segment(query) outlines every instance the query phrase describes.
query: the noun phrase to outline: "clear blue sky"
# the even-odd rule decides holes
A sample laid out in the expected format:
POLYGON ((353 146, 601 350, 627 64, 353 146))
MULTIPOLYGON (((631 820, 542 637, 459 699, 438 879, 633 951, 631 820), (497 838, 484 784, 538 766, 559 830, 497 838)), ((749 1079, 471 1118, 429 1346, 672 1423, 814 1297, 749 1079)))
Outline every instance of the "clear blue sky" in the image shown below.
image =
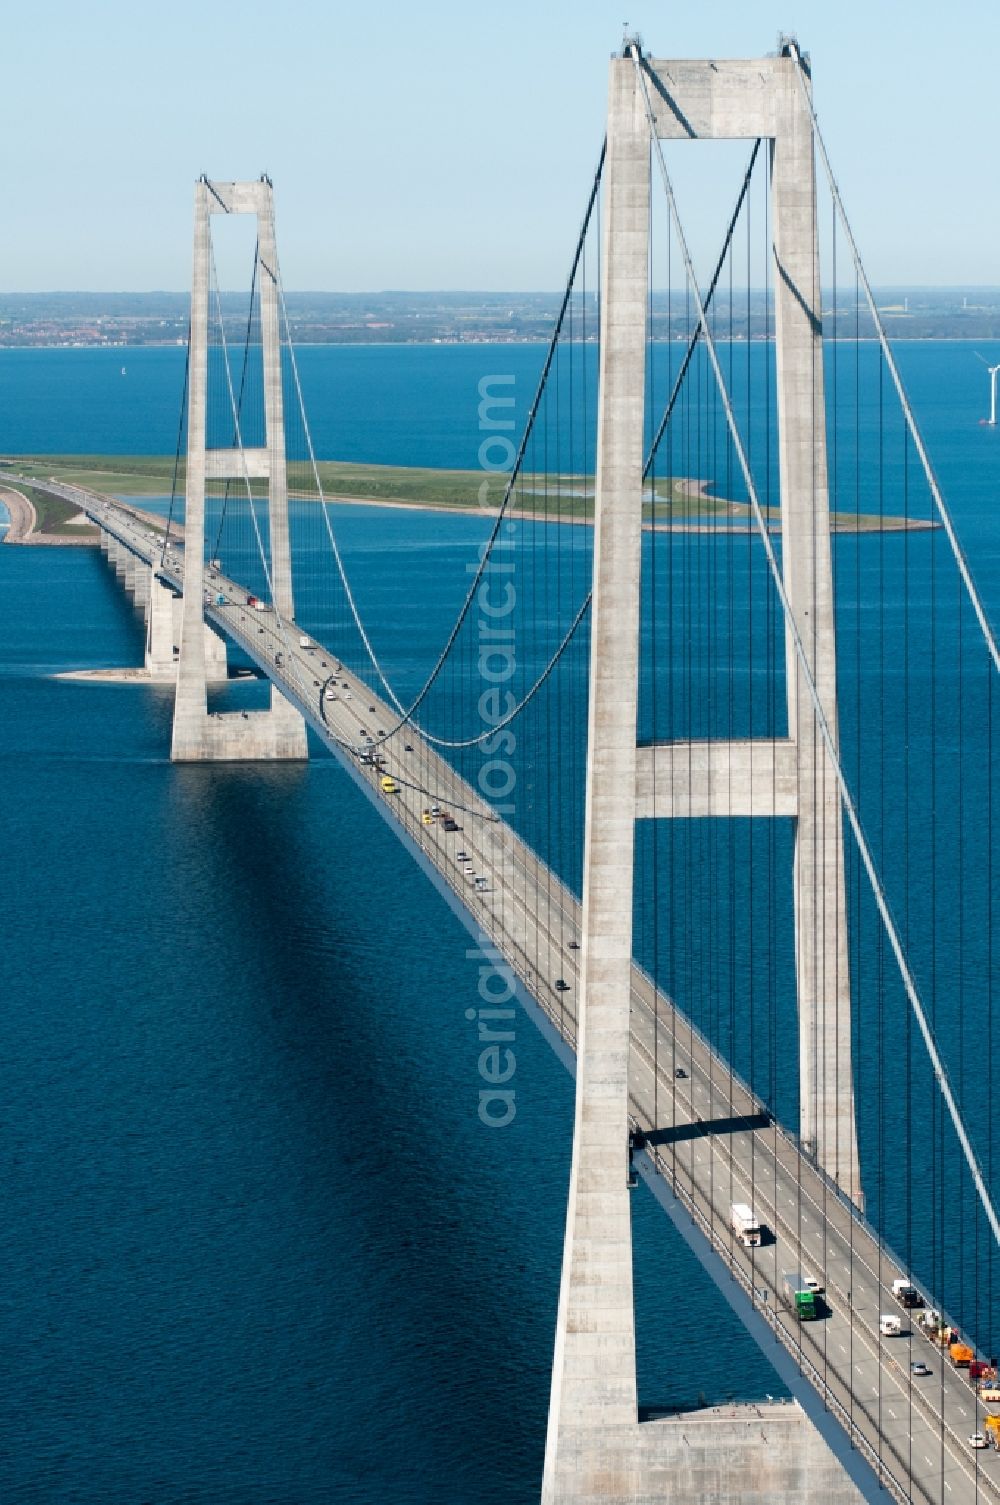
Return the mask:
POLYGON ((778 30, 794 31, 812 55, 817 108, 869 271, 877 283, 1000 283, 996 102, 1000 8, 986 0, 898 3, 887 0, 718 0, 682 5, 572 0, 480 6, 449 0, 345 5, 342 0, 175 0, 154 6, 131 0, 37 0, 6 12, 0 107, 0 147, 5 193, 0 289, 183 289, 189 283, 191 186, 200 171, 221 179, 270 173, 278 194, 279 238, 286 286, 316 289, 552 288, 561 286, 603 126, 609 54, 619 45, 625 16, 656 57, 756 56, 773 50, 778 30))

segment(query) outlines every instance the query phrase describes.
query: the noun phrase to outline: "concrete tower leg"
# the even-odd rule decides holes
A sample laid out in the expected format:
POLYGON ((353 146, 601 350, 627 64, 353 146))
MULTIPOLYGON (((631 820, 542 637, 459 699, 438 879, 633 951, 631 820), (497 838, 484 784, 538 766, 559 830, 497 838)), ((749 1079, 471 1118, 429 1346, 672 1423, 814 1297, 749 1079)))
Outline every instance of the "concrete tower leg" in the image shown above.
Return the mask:
POLYGON ((171 750, 172 760, 201 760, 209 755, 206 748, 207 698, 203 594, 205 554, 205 450, 207 413, 208 305, 211 251, 208 185, 200 180, 195 190, 194 243, 189 360, 188 439, 185 502, 185 560, 179 655, 171 750))
MULTIPOLYGON (((276 611, 286 623, 294 620, 282 373, 274 205, 270 183, 263 186, 258 212, 260 271, 260 297, 269 498, 269 517, 272 595, 276 611)), ((308 754, 304 719, 272 683, 271 690, 271 713, 277 758, 305 759, 308 754)))
MULTIPOLYGON (((835 632, 827 465, 820 281, 812 123, 798 86, 795 64, 788 59, 779 77, 781 126, 771 143, 778 428, 783 574, 792 610, 830 730, 838 737, 835 632)), ((796 748, 798 804, 794 864, 795 941, 800 1038, 800 1136, 804 1145, 851 1199, 862 1203, 853 1093, 850 983, 842 815, 835 773, 817 730, 815 713, 791 639, 786 637, 788 733, 796 748)))
POLYGON ((650 135, 631 60, 615 60, 611 66, 604 209, 601 369, 596 480, 596 519, 575 1127, 542 1496, 546 1505, 592 1498, 631 1499, 623 1453, 608 1442, 616 1431, 637 1426, 631 1223, 628 1183, 628 1094, 640 589, 641 489, 645 378, 650 135))
POLYGON ((272 689, 270 710, 246 715, 207 715, 207 679, 225 675, 225 649, 204 622, 205 488, 209 465, 214 479, 267 475, 270 490, 271 570, 277 613, 286 621, 293 617, 290 553, 288 549, 287 490, 278 324, 272 188, 269 182, 210 184, 204 178, 196 185, 190 352, 184 584, 177 685, 171 754, 175 761, 306 758, 306 730, 300 714, 272 689), (213 212, 256 213, 261 254, 261 307, 265 386, 266 452, 241 455, 237 450, 207 450, 208 300, 211 250, 210 217, 213 212))

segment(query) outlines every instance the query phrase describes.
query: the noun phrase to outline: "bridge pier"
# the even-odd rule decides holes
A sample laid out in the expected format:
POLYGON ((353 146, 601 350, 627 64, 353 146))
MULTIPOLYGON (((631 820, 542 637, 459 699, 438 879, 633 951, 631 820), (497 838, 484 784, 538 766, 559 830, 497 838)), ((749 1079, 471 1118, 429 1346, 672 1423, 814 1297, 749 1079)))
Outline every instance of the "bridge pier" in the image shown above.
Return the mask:
POLYGON ((146 616, 146 634, 145 667, 152 678, 176 680, 175 634, 174 623, 174 594, 151 570, 150 590, 146 616))
POLYGON ((146 613, 150 599, 152 570, 144 561, 136 560, 133 575, 132 588, 136 607, 140 608, 146 613))
POLYGON ((273 200, 271 182, 210 183, 203 177, 196 185, 189 375, 184 584, 171 756, 174 761, 300 760, 308 757, 304 718, 272 685, 269 711, 208 715, 207 684, 216 651, 206 628, 204 612, 205 522, 205 479, 245 481, 266 478, 268 483, 271 587, 276 618, 287 623, 294 619, 290 550, 273 200), (265 448, 207 448, 208 308, 211 255, 211 215, 215 213, 253 214, 257 217, 264 400, 265 448))
POLYGON ((121 568, 125 551, 116 536, 108 532, 106 536, 106 555, 109 563, 120 578, 121 568))
MULTIPOLYGON (((179 649, 182 600, 149 566, 142 571, 142 582, 137 589, 147 593, 145 604, 146 629, 145 668, 152 678, 176 682, 179 649)), ((206 679, 208 683, 224 681, 228 678, 228 658, 226 641, 206 622, 204 632, 206 679)))
POLYGON ((179 597, 150 569, 149 574, 149 601, 146 607, 146 670, 151 678, 175 680, 178 675, 178 661, 175 650, 179 640, 179 597))

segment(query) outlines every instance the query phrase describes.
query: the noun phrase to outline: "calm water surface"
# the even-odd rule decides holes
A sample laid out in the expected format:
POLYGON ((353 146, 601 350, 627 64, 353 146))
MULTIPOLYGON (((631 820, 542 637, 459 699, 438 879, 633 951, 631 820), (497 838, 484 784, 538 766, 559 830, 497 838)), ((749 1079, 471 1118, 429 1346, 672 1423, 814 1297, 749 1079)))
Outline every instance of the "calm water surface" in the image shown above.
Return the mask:
MULTIPOLYGON (((0 768, 2 772, 0 1010, 3 1219, 0 1223, 0 1334, 6 1370, 0 1405, 0 1500, 85 1505, 291 1505, 533 1501, 540 1480, 572 1121, 571 1081, 525 1019, 517 1020, 517 1118, 501 1133, 479 1125, 475 1041, 463 1012, 476 1001, 477 972, 465 933, 347 778, 323 755, 302 768, 173 768, 168 761, 171 697, 160 690, 57 682, 55 670, 140 661, 141 624, 96 550, 0 550, 0 768)), ((477 444, 475 383, 486 370, 516 370, 526 394, 541 357, 538 347, 303 351, 303 379, 314 384, 320 452, 376 462, 473 465, 477 444)), ((157 351, 122 352, 0 353, 4 451, 164 452, 175 443, 180 355, 157 351)), ((642 1190, 635 1202, 641 1400, 652 1405, 781 1392, 772 1371, 642 1190), (696 1333, 698 1370, 686 1362, 696 1333)), ((482 522, 356 510, 344 522, 346 550, 403 682, 433 658, 450 604, 440 599, 441 548, 469 552, 482 522), (378 587, 386 556, 406 554, 415 607, 403 630, 378 587)), ((902 357, 972 556, 993 602, 999 599, 1000 438, 969 420, 982 382, 968 346, 904 347, 902 357)), ((989 1021, 979 1014, 955 1049, 968 1063, 989 1021)))

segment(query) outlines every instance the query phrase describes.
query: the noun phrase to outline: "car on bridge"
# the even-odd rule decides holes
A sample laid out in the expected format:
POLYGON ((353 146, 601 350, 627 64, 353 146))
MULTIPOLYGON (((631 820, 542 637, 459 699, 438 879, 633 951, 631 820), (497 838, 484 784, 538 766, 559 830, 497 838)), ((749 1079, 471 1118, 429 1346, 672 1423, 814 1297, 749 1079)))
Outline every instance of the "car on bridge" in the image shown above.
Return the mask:
POLYGON ((895 1279, 892 1284, 892 1290, 893 1294, 903 1307, 909 1310, 914 1310, 922 1308, 924 1304, 923 1299, 913 1285, 905 1279, 895 1279))
POLYGON ((386 775, 381 778, 381 789, 384 794, 395 794, 399 792, 399 787, 395 780, 390 776, 386 775))

